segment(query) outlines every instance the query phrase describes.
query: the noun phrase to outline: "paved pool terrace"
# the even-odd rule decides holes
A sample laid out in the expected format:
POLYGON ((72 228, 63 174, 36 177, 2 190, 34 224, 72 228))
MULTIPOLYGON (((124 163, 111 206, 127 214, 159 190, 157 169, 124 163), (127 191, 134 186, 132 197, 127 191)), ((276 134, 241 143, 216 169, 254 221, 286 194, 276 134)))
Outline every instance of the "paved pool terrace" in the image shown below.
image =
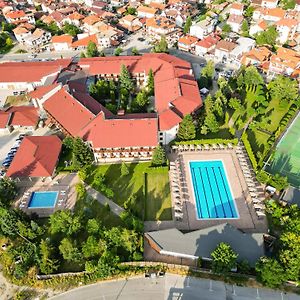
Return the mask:
POLYGON ((174 222, 175 227, 182 230, 194 230, 213 226, 227 222, 245 231, 266 232, 267 228, 266 219, 258 219, 252 206, 251 205, 251 199, 247 190, 247 186, 237 157, 234 150, 228 150, 191 151, 177 153, 170 155, 171 160, 180 159, 180 163, 182 174, 184 181, 184 190, 183 221, 181 222, 174 222), (196 212, 196 200, 195 200, 190 168, 190 162, 193 161, 215 161, 213 160, 222 161, 223 164, 226 171, 228 182, 231 188, 232 195, 235 201, 236 208, 238 213, 238 218, 218 219, 198 219, 196 212))

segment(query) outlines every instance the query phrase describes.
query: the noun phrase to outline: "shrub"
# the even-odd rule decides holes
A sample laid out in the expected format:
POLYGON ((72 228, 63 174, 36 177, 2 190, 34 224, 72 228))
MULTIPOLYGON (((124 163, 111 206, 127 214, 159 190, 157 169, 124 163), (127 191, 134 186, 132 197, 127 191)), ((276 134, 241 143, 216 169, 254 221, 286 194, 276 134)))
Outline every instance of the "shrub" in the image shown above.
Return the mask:
POLYGON ((237 145, 238 141, 237 137, 232 139, 201 139, 197 140, 183 141, 179 141, 174 143, 177 145, 188 144, 188 145, 192 144, 197 145, 203 145, 208 144, 206 145, 219 144, 226 144, 230 143, 233 145, 237 145))
POLYGON ((241 139, 242 139, 243 142, 246 150, 248 154, 248 156, 251 162, 253 169, 256 170, 257 168, 257 163, 256 158, 254 154, 246 132, 244 132, 241 139))

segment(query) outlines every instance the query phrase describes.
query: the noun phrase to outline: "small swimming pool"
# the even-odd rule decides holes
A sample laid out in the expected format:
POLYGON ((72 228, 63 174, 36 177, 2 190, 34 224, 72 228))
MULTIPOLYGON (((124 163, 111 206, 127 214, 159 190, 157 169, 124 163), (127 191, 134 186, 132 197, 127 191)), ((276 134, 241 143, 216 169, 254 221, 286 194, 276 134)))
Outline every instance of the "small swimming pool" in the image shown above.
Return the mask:
POLYGON ((55 207, 56 201, 57 201, 58 193, 57 191, 48 191, 46 192, 33 192, 30 199, 28 206, 28 208, 51 208, 55 207))
POLYGON ((222 161, 218 160, 213 161, 192 161, 189 163, 196 205, 197 219, 229 219, 238 218, 238 215, 235 203, 231 191, 224 166, 222 161))

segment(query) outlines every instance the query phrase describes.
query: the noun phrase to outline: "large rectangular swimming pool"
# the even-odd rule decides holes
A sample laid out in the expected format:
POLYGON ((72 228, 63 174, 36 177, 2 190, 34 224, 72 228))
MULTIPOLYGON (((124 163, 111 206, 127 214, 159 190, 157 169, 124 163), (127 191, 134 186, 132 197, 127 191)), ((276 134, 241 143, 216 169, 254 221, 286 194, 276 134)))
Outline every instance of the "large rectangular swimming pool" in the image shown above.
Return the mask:
POLYGON ((48 191, 46 192, 33 192, 30 199, 28 206, 28 208, 51 208, 55 207, 56 201, 57 201, 58 193, 57 191, 48 191))
POLYGON ((214 161, 193 161, 189 162, 192 181, 196 205, 197 219, 229 219, 238 218, 237 209, 231 191, 224 166, 222 160, 216 160, 214 161))

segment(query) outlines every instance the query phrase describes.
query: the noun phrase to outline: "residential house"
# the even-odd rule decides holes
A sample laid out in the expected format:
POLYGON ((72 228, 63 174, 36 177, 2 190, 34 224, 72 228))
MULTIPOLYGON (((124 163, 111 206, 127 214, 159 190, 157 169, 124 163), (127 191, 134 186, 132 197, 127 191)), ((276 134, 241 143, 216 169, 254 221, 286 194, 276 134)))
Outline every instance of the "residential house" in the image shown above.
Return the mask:
POLYGON ((232 51, 233 50, 236 48, 237 44, 234 43, 229 41, 224 40, 220 40, 217 44, 215 50, 215 57, 219 60, 226 60, 229 58, 232 51))
POLYGON ((261 2, 261 6, 267 8, 276 8, 278 4, 278 0, 262 0, 261 2))
POLYGON ((34 28, 34 26, 28 23, 23 23, 14 29, 13 28, 13 32, 17 41, 20 43, 24 43, 27 37, 28 37, 32 34, 31 32, 34 28))
POLYGON ((14 11, 11 11, 3 15, 8 23, 18 24, 26 22, 30 24, 35 24, 35 19, 33 13, 29 12, 26 13, 22 10, 18 10, 14 11))
POLYGON ((71 49, 72 41, 73 43, 73 38, 71 35, 65 34, 63 35, 57 36, 53 36, 52 39, 52 44, 55 51, 66 51, 71 49))
POLYGON ((195 53, 195 46, 198 41, 198 38, 192 36, 186 35, 187 36, 180 37, 178 40, 178 49, 184 51, 188 52, 195 53))
POLYGON ((100 18, 94 15, 90 15, 88 16, 82 20, 83 24, 82 28, 84 31, 90 33, 88 34, 93 34, 98 32, 98 30, 93 26, 100 21, 100 18))
POLYGON ((76 26, 79 27, 81 26, 81 23, 84 18, 84 16, 77 12, 75 12, 71 14, 66 17, 63 21, 64 23, 68 23, 76 26))
POLYGON ((230 7, 230 12, 229 10, 230 15, 235 15, 242 16, 244 11, 244 5, 240 3, 236 2, 234 3, 232 3, 230 7))
POLYGON ((227 24, 230 25, 231 28, 233 32, 239 33, 240 30, 244 19, 245 18, 241 15, 230 15, 227 21, 227 24))
POLYGON ((235 62, 239 64, 240 64, 243 54, 248 52, 255 47, 256 43, 253 39, 245 37, 241 37, 237 39, 236 44, 237 42, 237 47, 236 47, 231 51, 230 58, 235 62))
POLYGON ((97 36, 96 34, 91 34, 93 35, 87 35, 89 36, 83 35, 85 36, 73 42, 71 46, 74 50, 85 50, 87 47, 90 41, 94 43, 99 47, 97 36))
POLYGON ((258 21, 258 22, 250 26, 249 31, 249 35, 253 36, 254 35, 263 31, 265 31, 268 27, 268 23, 267 25, 266 21, 262 20, 263 21, 258 21))
POLYGON ((281 8, 259 8, 255 10, 253 14, 253 19, 254 21, 263 20, 272 22, 276 22, 283 18, 284 18, 286 11, 281 8))
POLYGON ((32 33, 32 34, 25 39, 25 45, 29 48, 39 51, 44 45, 48 44, 51 40, 51 33, 42 29, 38 28, 32 33))
POLYGON ((127 15, 123 17, 119 20, 119 22, 120 26, 124 28, 129 31, 134 32, 138 30, 142 27, 142 23, 140 22, 138 18, 132 15, 127 15))
POLYGON ((145 4, 150 5, 148 4, 153 3, 166 4, 166 1, 164 0, 145 0, 145 4))
POLYGON ((300 54, 297 52, 293 50, 281 47, 277 49, 277 53, 272 55, 270 59, 270 63, 268 73, 269 76, 273 76, 277 74, 281 74, 291 76, 295 71, 300 69, 300 54))
POLYGON ((258 48, 254 48, 252 49, 248 52, 244 53, 242 58, 241 59, 241 63, 247 66, 247 65, 251 65, 260 66, 264 63, 267 62, 272 54, 272 53, 268 48, 264 47, 260 47, 258 48))
POLYGON ((139 6, 137 10, 137 16, 140 18, 145 18, 149 19, 150 18, 154 18, 154 17, 156 14, 158 10, 154 8, 145 6, 139 6))
POLYGON ((203 56, 209 53, 212 53, 214 50, 217 44, 220 39, 218 36, 214 37, 215 36, 209 36, 196 43, 195 48, 195 54, 199 56, 203 56))
POLYGON ((146 30, 149 35, 157 39, 161 39, 161 36, 166 36, 175 31, 175 27, 176 27, 175 23, 164 17, 157 17, 153 18, 150 18, 146 20, 146 30))
POLYGON ((197 23, 193 24, 190 28, 190 35, 202 40, 204 38, 214 32, 217 21, 216 19, 208 18, 206 18, 206 19, 197 23))
POLYGON ((282 44, 286 43, 287 41, 292 40, 295 36, 297 29, 299 25, 299 20, 287 18, 283 18, 275 23, 276 28, 279 35, 278 36, 277 41, 282 44))

